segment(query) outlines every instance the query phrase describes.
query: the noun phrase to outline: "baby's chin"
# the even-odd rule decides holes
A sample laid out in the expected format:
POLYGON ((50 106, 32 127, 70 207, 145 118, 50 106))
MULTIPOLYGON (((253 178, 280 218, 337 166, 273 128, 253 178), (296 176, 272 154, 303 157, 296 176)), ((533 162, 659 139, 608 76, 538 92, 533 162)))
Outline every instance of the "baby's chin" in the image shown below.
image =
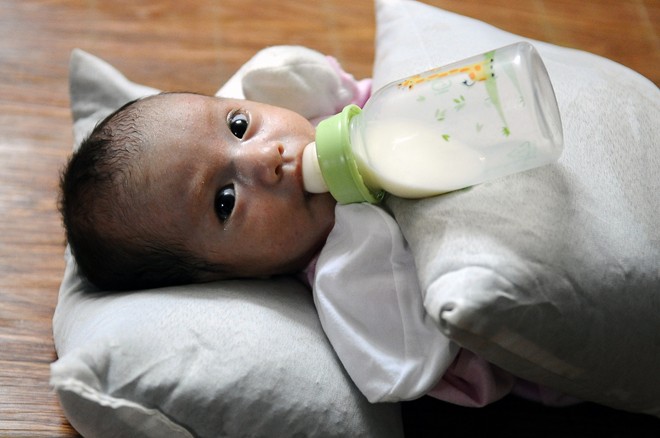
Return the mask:
POLYGON ((327 192, 325 193, 313 193, 305 192, 309 197, 314 199, 314 202, 318 203, 319 206, 325 207, 328 211, 332 213, 332 217, 334 218, 335 213, 335 206, 337 205, 337 201, 333 198, 331 194, 327 192))

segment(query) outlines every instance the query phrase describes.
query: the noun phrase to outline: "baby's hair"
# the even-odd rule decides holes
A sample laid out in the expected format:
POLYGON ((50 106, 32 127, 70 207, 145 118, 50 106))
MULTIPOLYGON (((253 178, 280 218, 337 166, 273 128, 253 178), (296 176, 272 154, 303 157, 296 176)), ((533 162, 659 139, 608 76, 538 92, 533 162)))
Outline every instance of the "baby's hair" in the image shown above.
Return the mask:
POLYGON ((141 108, 137 103, 148 98, 129 102, 107 117, 97 125, 72 156, 61 174, 59 204, 67 239, 81 273, 100 290, 133 290, 199 282, 226 276, 225 268, 197 258, 184 248, 182 242, 165 241, 147 224, 140 223, 138 215, 140 205, 135 196, 139 189, 133 186, 141 172, 140 157, 147 144, 146 136, 140 129, 141 108))

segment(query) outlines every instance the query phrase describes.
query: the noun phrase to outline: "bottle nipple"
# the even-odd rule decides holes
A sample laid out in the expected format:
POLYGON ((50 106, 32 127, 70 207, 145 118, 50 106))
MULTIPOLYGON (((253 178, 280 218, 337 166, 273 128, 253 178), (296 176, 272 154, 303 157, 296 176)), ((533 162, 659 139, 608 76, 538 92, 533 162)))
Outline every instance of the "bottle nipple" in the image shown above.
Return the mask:
POLYGON ((328 192, 328 188, 323 178, 316 151, 316 142, 312 142, 307 145, 303 151, 302 160, 302 173, 304 189, 310 193, 323 193, 328 192))

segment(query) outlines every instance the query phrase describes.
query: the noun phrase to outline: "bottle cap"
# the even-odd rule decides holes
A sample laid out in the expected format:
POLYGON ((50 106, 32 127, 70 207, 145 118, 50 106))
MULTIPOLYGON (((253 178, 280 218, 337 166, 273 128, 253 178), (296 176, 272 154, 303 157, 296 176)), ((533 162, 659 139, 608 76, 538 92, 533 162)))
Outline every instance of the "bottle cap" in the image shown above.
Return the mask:
POLYGON ((356 115, 361 113, 361 109, 355 105, 348 105, 338 114, 323 121, 318 125, 316 133, 316 153, 323 178, 332 196, 341 204, 361 202, 379 203, 385 194, 381 191, 374 193, 366 186, 360 173, 350 143, 350 120, 356 115))

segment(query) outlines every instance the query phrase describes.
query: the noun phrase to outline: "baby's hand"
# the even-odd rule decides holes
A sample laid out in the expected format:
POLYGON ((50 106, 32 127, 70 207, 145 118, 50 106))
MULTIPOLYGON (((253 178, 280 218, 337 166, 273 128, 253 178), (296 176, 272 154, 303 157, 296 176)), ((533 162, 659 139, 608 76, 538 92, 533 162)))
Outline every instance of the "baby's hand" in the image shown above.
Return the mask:
POLYGON ((243 66, 216 95, 228 97, 243 98, 291 109, 311 120, 321 119, 337 113, 345 106, 353 102, 361 107, 369 96, 371 79, 356 81, 353 76, 343 71, 336 60, 311 49, 300 46, 275 46, 261 50, 243 66))

